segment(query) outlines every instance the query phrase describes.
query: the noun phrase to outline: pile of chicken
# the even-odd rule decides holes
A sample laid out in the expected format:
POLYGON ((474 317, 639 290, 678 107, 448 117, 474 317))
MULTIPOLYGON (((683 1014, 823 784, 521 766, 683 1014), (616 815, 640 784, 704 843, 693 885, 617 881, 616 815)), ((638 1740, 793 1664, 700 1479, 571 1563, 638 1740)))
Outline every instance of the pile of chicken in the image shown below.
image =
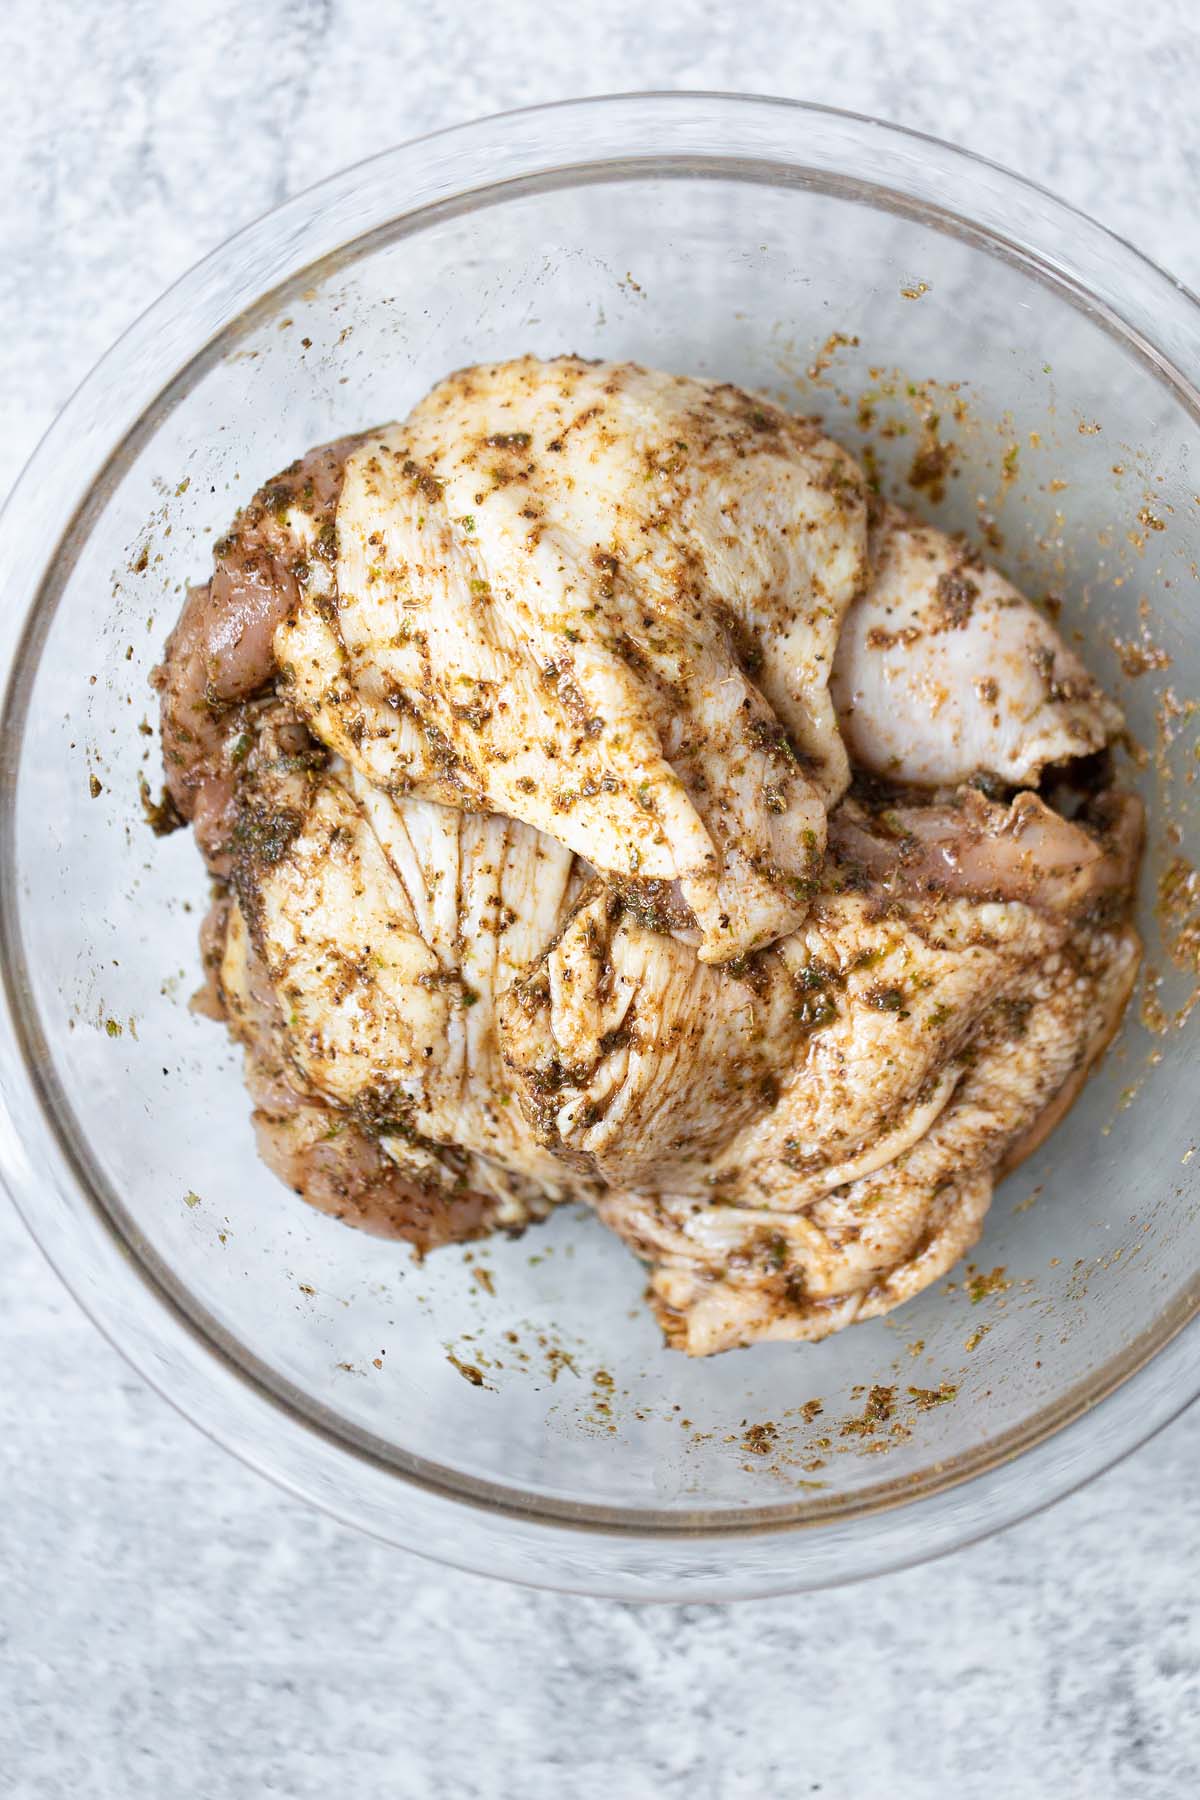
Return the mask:
POLYGON ((960 542, 871 497, 861 469, 816 427, 734 387, 612 364, 526 358, 450 376, 401 423, 313 451, 261 490, 216 549, 211 581, 191 591, 158 673, 169 805, 195 832, 218 888, 205 933, 209 1003, 243 1044, 263 1159, 310 1202, 350 1222, 427 1247, 524 1225, 564 1198, 583 1199, 650 1264, 652 1300, 669 1342, 696 1356, 763 1339, 811 1339, 889 1310, 944 1272, 976 1239, 996 1180, 1061 1117, 1121 1017, 1139 953, 1128 915, 1142 832, 1137 801, 1110 785, 1105 754, 1121 718, 1044 616, 960 542))

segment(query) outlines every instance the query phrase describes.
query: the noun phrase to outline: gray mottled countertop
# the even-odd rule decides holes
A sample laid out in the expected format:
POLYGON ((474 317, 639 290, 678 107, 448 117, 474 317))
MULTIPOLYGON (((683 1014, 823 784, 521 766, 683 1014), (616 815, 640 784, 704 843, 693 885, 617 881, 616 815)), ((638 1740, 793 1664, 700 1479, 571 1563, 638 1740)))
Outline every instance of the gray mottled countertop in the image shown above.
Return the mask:
MULTIPOLYGON (((1200 1418, 1193 1412, 1088 1490, 1003 1537, 927 1568, 847 1591, 728 1608, 640 1608, 504 1589, 376 1546, 285 1498, 209 1444, 132 1375, 79 1313, 0 1203, 0 1792, 34 1800, 230 1800, 257 1796, 540 1797, 809 1795, 831 1800, 1044 1800, 1183 1800, 1200 1790, 1200 1418)), ((169 281, 236 226, 333 168, 432 127, 516 104, 635 86, 738 88, 805 97, 883 115, 962 142, 1054 186, 1193 284, 1199 284, 1200 44, 1190 0, 855 1, 719 6, 712 0, 598 0, 583 9, 524 0, 254 0, 9 1, 0 14, 0 127, 6 172, 0 262, 0 490, 94 358, 169 281)))

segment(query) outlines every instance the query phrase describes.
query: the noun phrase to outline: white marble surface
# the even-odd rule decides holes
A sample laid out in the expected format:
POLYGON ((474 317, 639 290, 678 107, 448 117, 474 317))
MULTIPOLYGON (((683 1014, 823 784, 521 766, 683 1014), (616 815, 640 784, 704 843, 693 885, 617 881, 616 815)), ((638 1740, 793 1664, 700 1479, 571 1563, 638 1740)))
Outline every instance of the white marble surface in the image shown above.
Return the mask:
MULTIPOLYGON (((858 1590, 730 1608, 635 1608, 504 1589, 383 1549, 291 1503, 205 1441, 133 1377, 76 1310, 0 1202, 0 1792, 34 1800, 251 1800, 260 1795, 463 1800, 821 1795, 824 1800, 1071 1800, 1184 1800, 1200 1791, 1200 1545, 1196 1480, 1200 1419, 1194 1412, 1089 1490, 994 1542, 858 1590)), ((874 112, 962 141, 1057 188, 1199 286, 1200 52, 1193 0, 922 0, 720 6, 713 0, 597 0, 583 9, 524 0, 121 0, 8 0, 0 14, 0 130, 6 172, 0 260, 0 489, 91 362, 161 288, 231 229, 327 171, 412 134, 483 112, 567 94, 654 85, 769 90, 874 112)))

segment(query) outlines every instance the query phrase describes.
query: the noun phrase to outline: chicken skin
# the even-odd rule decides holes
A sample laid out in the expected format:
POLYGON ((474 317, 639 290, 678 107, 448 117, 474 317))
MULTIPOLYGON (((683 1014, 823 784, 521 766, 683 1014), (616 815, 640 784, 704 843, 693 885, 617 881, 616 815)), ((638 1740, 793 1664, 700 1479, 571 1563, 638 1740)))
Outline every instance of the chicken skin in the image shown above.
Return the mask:
POLYGON ((1010 785, 1034 786, 1044 767, 1101 750, 1121 727, 1121 715, 1052 626, 1015 588, 955 540, 894 506, 886 506, 871 530, 871 579, 866 591, 849 611, 838 643, 831 686, 845 747, 856 766, 898 783, 933 787, 966 781, 976 774, 989 774, 1010 785))
POLYGON ((315 566, 275 644, 291 698, 314 732, 377 786, 478 810, 498 810, 556 837, 610 878, 675 885, 679 921, 707 961, 722 961, 774 940, 799 923, 824 845, 826 811, 847 785, 847 765, 827 687, 839 626, 866 573, 866 486, 851 460, 811 426, 731 388, 619 365, 524 361, 465 371, 438 385, 404 423, 369 438, 348 458, 338 510, 336 580, 315 566))

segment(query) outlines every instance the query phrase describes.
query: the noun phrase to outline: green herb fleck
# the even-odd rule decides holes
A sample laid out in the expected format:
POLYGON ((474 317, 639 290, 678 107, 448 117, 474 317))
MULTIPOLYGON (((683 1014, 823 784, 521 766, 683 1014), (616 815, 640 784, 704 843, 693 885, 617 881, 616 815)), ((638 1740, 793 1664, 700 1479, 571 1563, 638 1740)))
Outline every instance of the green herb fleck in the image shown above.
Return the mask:
POLYGON ((944 1382, 935 1390, 909 1386, 906 1392, 920 1411, 925 1411, 955 1399, 957 1394, 957 1386, 944 1382))

